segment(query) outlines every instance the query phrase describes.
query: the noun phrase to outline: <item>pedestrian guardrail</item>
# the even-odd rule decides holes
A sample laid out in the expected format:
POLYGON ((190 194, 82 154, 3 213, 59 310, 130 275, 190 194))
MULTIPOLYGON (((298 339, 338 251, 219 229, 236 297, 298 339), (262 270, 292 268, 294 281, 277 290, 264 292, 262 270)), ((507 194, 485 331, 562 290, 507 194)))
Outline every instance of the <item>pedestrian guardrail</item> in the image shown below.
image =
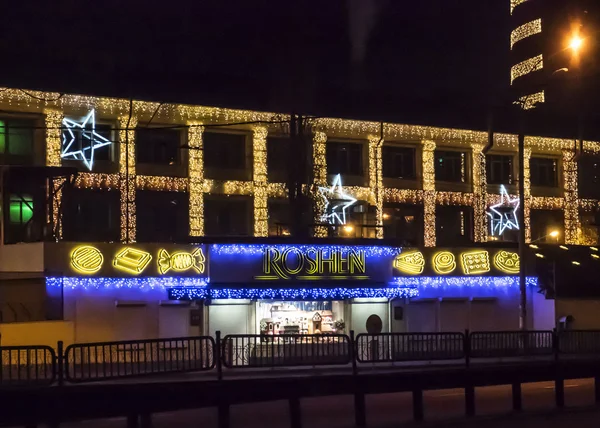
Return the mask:
POLYGON ((461 359, 465 357, 465 333, 455 332, 457 333, 392 333, 370 334, 359 334, 356 338, 356 360, 362 363, 412 361, 461 359))
POLYGON ((174 373, 209 371, 216 369, 218 379, 223 378, 223 368, 229 370, 262 368, 340 365, 351 365, 354 372, 363 364, 423 361, 463 360, 467 366, 472 359, 501 359, 515 357, 553 356, 557 358, 600 357, 600 330, 568 330, 564 331, 522 331, 419 333, 390 333, 349 335, 341 334, 228 335, 222 338, 218 331, 215 339, 209 336, 73 344, 64 349, 61 341, 55 349, 48 346, 20 346, 0 347, 2 362, 0 369, 0 386, 39 385, 68 382, 77 383, 174 373))
POLYGON ((468 353, 471 358, 495 358, 552 355, 555 349, 555 336, 553 331, 498 331, 496 332, 474 332, 470 334, 468 343, 469 347, 468 353))
POLYGON ((340 364, 349 364, 351 360, 351 341, 349 336, 341 334, 285 334, 283 335, 226 335, 221 342, 221 357, 224 367, 231 368, 269 367, 288 366, 314 366, 340 364))
POLYGON ((0 347, 1 362, 0 373, 0 386, 27 385, 41 385, 54 383, 57 377, 56 361, 57 361, 55 350, 48 346, 8 346, 6 347, 0 347))
POLYGON ((75 344, 68 346, 64 353, 64 375, 66 380, 72 382, 87 382, 97 380, 105 380, 166 373, 175 373, 210 370, 215 367, 215 342, 213 338, 208 336, 163 339, 75 344))

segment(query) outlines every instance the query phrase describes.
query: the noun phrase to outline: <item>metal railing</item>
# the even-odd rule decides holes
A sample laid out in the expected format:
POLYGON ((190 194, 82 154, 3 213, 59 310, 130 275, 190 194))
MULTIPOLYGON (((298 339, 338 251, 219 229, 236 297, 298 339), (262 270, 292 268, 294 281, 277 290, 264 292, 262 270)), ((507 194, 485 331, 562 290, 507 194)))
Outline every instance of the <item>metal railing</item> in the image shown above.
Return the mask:
POLYGON ((53 348, 46 346, 9 346, 7 347, 0 347, 1 360, 0 375, 0 386, 12 385, 51 384, 57 379, 56 360, 56 354, 53 348))
POLYGON ((272 367, 285 366, 311 366, 341 364, 347 364, 351 362, 351 345, 350 337, 342 334, 298 335, 243 335, 226 335, 221 342, 221 357, 223 365, 228 368, 272 367))
POLYGON ((558 352, 565 354, 576 354, 581 355, 600 354, 600 330, 563 330, 558 333, 558 352))
POLYGON ((465 357, 465 334, 452 332, 448 333, 392 333, 370 334, 359 334, 355 339, 356 358, 358 362, 389 362, 435 360, 460 359, 465 357))
POLYGON ((468 343, 469 347, 468 353, 471 358, 495 358, 548 355, 553 355, 555 348, 555 335, 553 331, 500 331, 496 332, 474 332, 470 334, 468 343))
POLYGON ((104 380, 165 373, 176 373, 209 370, 215 368, 215 343, 214 338, 207 336, 177 338, 78 344, 74 344, 67 347, 64 354, 65 380, 72 382, 84 382, 98 380, 104 380))
POLYGON ((219 332, 216 340, 207 336, 113 342, 73 344, 64 349, 59 341, 57 350, 47 346, 21 346, 1 347, 0 386, 61 384, 65 381, 73 383, 98 381, 151 375, 216 370, 218 380, 223 376, 222 367, 229 369, 341 365, 351 365, 354 372, 357 368, 357 364, 445 360, 462 360, 468 366, 471 358, 494 359, 543 356, 566 357, 600 357, 600 331, 565 330, 560 332, 548 331, 526 331, 419 333, 392 333, 348 335, 340 334, 296 335, 228 335, 221 339, 219 332))

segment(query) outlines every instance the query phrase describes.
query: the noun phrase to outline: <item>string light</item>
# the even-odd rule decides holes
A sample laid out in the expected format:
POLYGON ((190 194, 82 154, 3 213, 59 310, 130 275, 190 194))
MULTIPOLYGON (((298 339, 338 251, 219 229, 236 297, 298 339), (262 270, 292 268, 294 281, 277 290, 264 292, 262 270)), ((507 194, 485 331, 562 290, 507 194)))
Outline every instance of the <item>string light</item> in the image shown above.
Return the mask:
POLYGON ((377 288, 265 288, 224 289, 209 288, 180 287, 176 288, 169 288, 168 293, 169 299, 178 300, 221 299, 263 299, 302 300, 339 300, 357 298, 387 298, 387 299, 418 296, 418 290, 415 288, 399 287, 377 288))
POLYGON ((525 75, 543 69, 543 57, 541 54, 523 61, 519 63, 514 65, 511 69, 511 85, 513 84, 514 80, 520 77, 525 75))
POLYGON ((536 20, 526 23, 514 29, 511 33, 511 51, 516 43, 524 39, 533 35, 538 34, 542 32, 542 24, 541 19, 536 19, 536 20))
POLYGON ((378 246, 353 246, 331 245, 276 245, 276 246, 264 244, 211 244, 209 254, 226 255, 235 255, 242 256, 253 255, 255 256, 264 254, 266 249, 276 247, 279 251, 283 252, 287 249, 292 248, 303 252, 314 249, 319 249, 328 252, 339 252, 346 253, 354 251, 363 251, 366 257, 393 257, 401 253, 401 248, 396 247, 378 246))
POLYGON ((524 177, 522 177, 523 181, 524 195, 524 201, 523 212, 525 232, 525 240, 527 243, 531 242, 531 224, 530 220, 531 204, 531 192, 530 169, 530 160, 532 151, 530 147, 527 146, 528 141, 526 138, 524 142, 525 145, 523 153, 523 167, 524 177))
POLYGON ((510 0, 510 9, 511 15, 516 7, 523 3, 527 1, 528 0, 510 0))
POLYGON ((129 243, 135 242, 136 238, 136 175, 135 130, 137 123, 137 117, 128 115, 123 115, 119 117, 119 144, 120 142, 119 163, 120 196, 121 214, 121 241, 129 243))
POLYGON ((208 286, 208 278, 186 277, 145 277, 123 278, 115 278, 99 277, 95 278, 83 277, 46 277, 46 287, 60 287, 68 289, 83 289, 88 290, 92 289, 96 290, 103 289, 136 289, 144 291, 157 289, 164 290, 174 287, 185 287, 204 288, 208 286))
MULTIPOLYGON (((482 277, 475 277, 471 276, 465 277, 456 277, 441 276, 437 277, 395 277, 392 283, 400 287, 414 287, 419 290, 434 289, 478 288, 493 289, 506 289, 513 288, 518 289, 519 285, 519 278, 516 276, 508 276, 494 277, 490 276, 482 277)), ((526 283, 530 286, 537 286, 537 277, 526 277, 526 283)))
POLYGON ((436 244, 436 226, 435 219, 436 203, 435 180, 435 174, 434 153, 436 146, 435 141, 423 141, 422 161, 423 181, 423 200, 424 222, 424 231, 425 229, 424 243, 426 247, 434 247, 436 244))
POLYGON ((268 220, 267 163, 267 136, 268 132, 266 127, 255 127, 253 134, 253 150, 254 158, 253 173, 254 213, 254 236, 260 237, 264 237, 268 236, 268 220))
POLYGON ((516 104, 520 105, 523 110, 529 110, 535 108, 536 104, 545 102, 545 91, 541 91, 536 93, 520 97, 515 103, 516 104))
MULTIPOLYGON (((122 191, 122 236, 135 237, 135 190, 146 190, 189 192, 190 204, 189 217, 191 236, 204 236, 204 195, 210 193, 253 196, 255 205, 254 235, 265 236, 268 212, 265 202, 270 198, 287 198, 287 187, 285 183, 270 183, 266 177, 266 134, 270 127, 261 125, 254 129, 254 175, 252 181, 217 181, 204 179, 202 136, 205 124, 229 122, 287 120, 289 116, 264 112, 134 101, 130 128, 134 128, 136 123, 148 120, 156 113, 156 119, 171 123, 185 123, 188 128, 189 161, 187 178, 177 177, 137 176, 135 169, 135 130, 129 129, 129 166, 125 160, 125 127, 129 114, 129 100, 29 91, 32 96, 18 89, 0 89, 0 102, 9 109, 44 114, 46 128, 46 165, 60 166, 61 131, 64 115, 82 115, 94 108, 99 116, 119 118, 119 174, 79 173, 75 183, 77 188, 98 188, 122 191), (124 175, 128 166, 130 182, 126 183, 124 175), (128 223, 130 228, 127 234, 124 226, 128 223), (124 216, 127 210, 130 216, 127 221, 124 216)), ((422 161, 423 189, 384 188, 382 181, 380 129, 382 123, 330 118, 310 119, 314 134, 313 144, 314 182, 304 187, 313 195, 315 206, 315 219, 320 217, 323 203, 316 196, 316 188, 327 184, 326 146, 327 136, 368 139, 369 167, 369 187, 346 187, 347 193, 376 207, 376 225, 382 225, 383 203, 423 204, 425 231, 424 241, 427 246, 435 246, 435 205, 457 205, 474 207, 474 236, 476 241, 486 241, 487 230, 485 208, 499 200, 499 195, 486 193, 485 158, 482 152, 483 142, 487 141, 487 133, 479 131, 384 123, 383 136, 386 140, 422 141, 423 151, 422 161), (435 191, 434 151, 437 144, 472 149, 473 157, 472 173, 473 192, 435 191)), ((576 165, 564 157, 564 197, 531 197, 529 164, 532 148, 541 152, 572 150, 572 140, 528 136, 525 140, 525 226, 527 241, 531 240, 530 209, 546 209, 565 210, 565 238, 567 242, 585 242, 577 211, 594 211, 598 206, 598 200, 578 199, 576 165)), ((493 144, 500 150, 516 150, 518 146, 517 135, 496 133, 493 144)), ((600 153, 600 143, 585 141, 584 146, 585 152, 600 153)), ((56 225, 58 220, 59 191, 51 213, 56 225)), ((317 226, 314 236, 327 236, 327 228, 317 226)), ((536 93, 527 97, 526 103, 542 102, 536 93)), ((378 228, 376 237, 381 237, 384 229, 378 228)))

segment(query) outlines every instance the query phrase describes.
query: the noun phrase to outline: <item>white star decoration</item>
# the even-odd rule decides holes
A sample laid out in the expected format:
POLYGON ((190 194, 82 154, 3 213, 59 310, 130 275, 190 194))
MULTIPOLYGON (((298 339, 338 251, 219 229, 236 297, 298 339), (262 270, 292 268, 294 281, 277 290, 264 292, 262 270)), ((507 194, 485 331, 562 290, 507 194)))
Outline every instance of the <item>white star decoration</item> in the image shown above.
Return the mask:
POLYGON ((353 205, 357 200, 343 192, 340 173, 334 179, 331 188, 323 187, 319 187, 319 192, 325 201, 324 213, 321 218, 322 220, 330 223, 331 224, 346 224, 346 209, 353 205), (331 200, 333 204, 329 212, 328 208, 330 204, 331 200))
POLYGON ((95 131, 95 110, 91 110, 80 124, 68 118, 63 119, 63 124, 66 128, 62 134, 62 150, 61 157, 65 158, 69 157, 76 160, 80 160, 92 171, 94 159, 94 151, 99 148, 112 144, 112 142, 95 131), (77 139, 75 131, 81 134, 81 138, 89 141, 89 145, 79 147, 76 143, 77 139))
POLYGON ((502 235, 506 229, 512 230, 513 229, 518 230, 519 226, 517 216, 517 212, 520 203, 518 198, 511 199, 503 184, 500 188, 500 193, 501 199, 499 203, 490 207, 491 212, 487 212, 487 214, 491 219, 490 227, 492 235, 502 235), (503 213, 497 209, 501 207, 509 207, 513 209, 508 213, 503 213))

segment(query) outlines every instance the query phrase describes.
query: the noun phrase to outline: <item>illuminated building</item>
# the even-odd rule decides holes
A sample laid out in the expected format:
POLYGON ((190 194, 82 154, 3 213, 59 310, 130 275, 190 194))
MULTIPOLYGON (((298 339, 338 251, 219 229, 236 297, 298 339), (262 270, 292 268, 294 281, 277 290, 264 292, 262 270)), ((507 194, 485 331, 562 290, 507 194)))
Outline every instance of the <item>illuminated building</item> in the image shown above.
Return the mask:
MULTIPOLYGON (((310 118, 309 156, 312 182, 303 185, 312 203, 311 247, 293 240, 287 206, 286 115, 262 112, 28 91, 0 88, 0 107, 11 115, 0 117, 0 129, 32 129, 32 163, 39 166, 69 167, 78 172, 72 184, 55 190, 41 221, 57 225, 49 238, 59 243, 9 245, 5 247, 42 246, 42 258, 28 257, 37 267, 23 267, 21 271, 43 272, 49 289, 73 293, 78 304, 64 303, 65 318, 93 318, 95 305, 123 308, 117 322, 139 330, 131 336, 151 336, 137 320, 141 313, 163 320, 160 335, 192 333, 186 311, 201 310, 206 333, 228 319, 245 320, 244 332, 257 332, 256 311, 268 311, 266 301, 330 301, 328 319, 344 316, 348 326, 362 332, 367 311, 375 311, 389 329, 450 329, 440 320, 453 319, 455 311, 494 300, 506 311, 508 321, 487 326, 508 329, 516 325, 517 291, 511 278, 517 272, 510 248, 502 255, 488 254, 484 242, 514 240, 510 233, 524 226, 531 241, 559 228, 558 242, 567 244, 590 243, 596 238, 586 233, 584 216, 597 210, 598 199, 579 197, 577 168, 571 140, 537 137, 526 137, 525 225, 513 223, 517 176, 517 136, 495 133, 493 149, 486 154, 487 132, 329 118, 310 118), (262 238, 276 236, 291 243, 264 253, 265 248, 231 244, 227 249, 208 244, 226 234, 262 238), (215 265, 219 259, 228 259, 233 272, 242 272, 246 263, 269 268, 244 279, 219 279, 215 265), (52 245, 69 244, 74 271, 52 268, 52 245), (366 249, 330 248, 329 238, 372 238, 366 249), (177 322, 181 330, 169 330, 172 305, 186 310, 177 322), (94 129, 65 130, 65 124, 84 124, 93 111, 94 129), (407 317, 392 309, 411 299, 422 302, 407 310, 407 317), (403 286, 421 276, 424 289, 403 286), (201 254, 192 245, 177 246, 174 241, 207 246, 201 254), (368 272, 374 262, 378 267, 379 280, 368 272), (375 247, 378 238, 387 238, 386 247, 375 247), (462 245, 468 250, 451 250, 462 245)), ((36 241, 28 236, 27 220, 47 196, 21 194, 6 198, 5 243, 36 241)), ((19 159, 19 138, 5 132, 0 148, 19 159)), ((9 256, 4 252, 3 270, 24 266, 24 254, 12 249, 9 256)), ((98 336, 90 325, 83 339, 106 340, 123 337, 112 333, 98 336)), ((586 151, 598 153, 600 143, 585 142, 586 151)))

